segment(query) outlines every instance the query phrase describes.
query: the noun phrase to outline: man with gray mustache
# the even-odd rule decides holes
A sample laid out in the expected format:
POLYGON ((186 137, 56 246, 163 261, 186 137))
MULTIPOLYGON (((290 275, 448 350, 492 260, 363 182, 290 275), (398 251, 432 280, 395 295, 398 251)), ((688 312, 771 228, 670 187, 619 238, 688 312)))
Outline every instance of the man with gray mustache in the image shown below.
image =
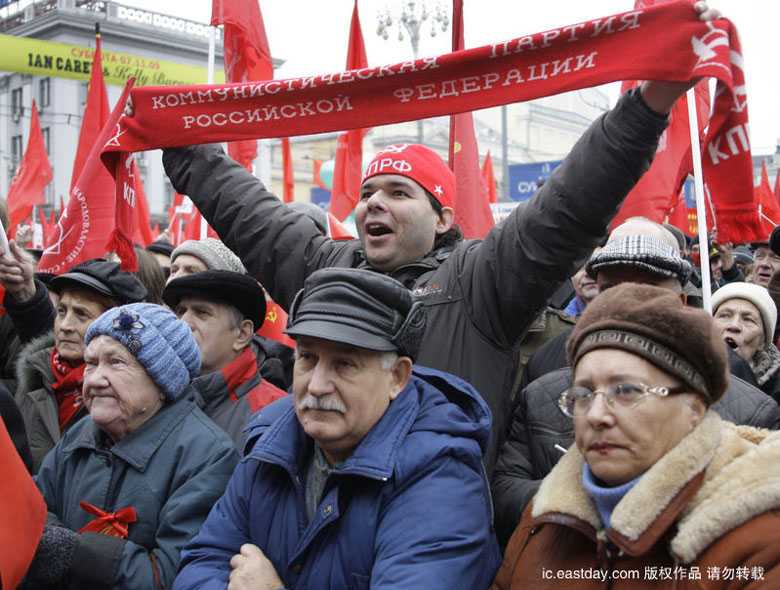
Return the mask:
POLYGON ((287 588, 345 589, 450 588, 488 589, 500 560, 491 521, 490 494, 481 458, 490 437, 491 415, 486 403, 469 384, 445 372, 413 366, 426 325, 426 309, 403 284, 388 276, 361 269, 329 268, 311 273, 290 307, 287 333, 297 341, 292 395, 263 408, 249 426, 247 455, 235 471, 223 497, 216 504, 199 533, 182 553, 182 568, 174 585, 175 590, 213 588, 272 590, 287 588))

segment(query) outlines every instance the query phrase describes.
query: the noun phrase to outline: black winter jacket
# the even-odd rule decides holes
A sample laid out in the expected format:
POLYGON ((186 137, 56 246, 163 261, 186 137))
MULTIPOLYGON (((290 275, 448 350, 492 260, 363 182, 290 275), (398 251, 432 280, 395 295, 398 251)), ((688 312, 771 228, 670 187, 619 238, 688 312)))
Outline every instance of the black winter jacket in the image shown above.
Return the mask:
MULTIPOLYGON (((505 430, 511 411, 509 399, 514 375, 514 348, 560 284, 575 272, 607 232, 607 226, 626 195, 648 167, 667 119, 651 111, 634 91, 623 97, 613 110, 594 122, 559 168, 531 200, 520 205, 481 241, 464 241, 452 247, 434 250, 422 259, 388 273, 418 294, 427 307, 428 321, 417 363, 455 374, 471 382, 487 402, 493 415, 493 435, 485 460, 490 471, 497 453, 498 435, 505 430)), ((262 283, 277 303, 287 310, 309 274, 323 267, 371 268, 358 241, 333 241, 323 236, 309 217, 284 206, 258 179, 227 157, 217 145, 164 150, 163 163, 176 191, 189 196, 226 245, 240 257, 250 274, 262 283)))
MULTIPOLYGON (((567 450, 574 441, 573 422, 557 406, 560 395, 571 384, 571 369, 567 367, 547 374, 533 382, 519 395, 507 439, 502 447, 495 470, 492 488, 495 506, 497 536, 501 544, 505 545, 520 520, 523 510, 536 492, 542 480, 552 469, 564 453, 555 445, 567 450)), ((780 427, 780 408, 774 400, 758 389, 732 375, 726 394, 711 407, 724 419, 734 423, 773 429, 780 427)))

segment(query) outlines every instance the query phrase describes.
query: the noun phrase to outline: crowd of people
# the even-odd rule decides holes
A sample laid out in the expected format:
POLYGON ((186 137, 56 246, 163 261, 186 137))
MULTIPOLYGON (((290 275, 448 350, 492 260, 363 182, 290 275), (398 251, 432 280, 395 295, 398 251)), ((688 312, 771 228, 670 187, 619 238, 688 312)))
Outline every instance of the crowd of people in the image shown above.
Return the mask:
MULTIPOLYGON (((368 166, 355 212, 358 240, 332 241, 315 209, 284 204, 217 145, 165 149, 162 162, 176 191, 188 195, 221 239, 190 240, 175 247, 163 239, 138 252, 139 271, 126 273, 112 257, 84 262, 55 277, 35 272, 35 257, 12 240, 0 259, 4 314, 0 318, 0 409, 3 423, 49 512, 22 588, 174 588, 287 589, 448 588, 479 589, 609 588, 744 589, 780 587, 780 437, 780 360, 777 307, 780 302, 780 230, 759 244, 711 244, 713 316, 701 309, 701 281, 690 240, 676 228, 634 217, 608 232, 611 219, 654 155, 673 103, 689 88, 687 83, 652 81, 631 90, 588 130, 538 193, 480 240, 464 240, 454 220, 455 175, 433 150, 417 144, 394 145, 375 156, 391 166, 368 166), (288 312, 286 344, 260 335, 271 299, 288 312)), ((716 14, 696 5, 703 21, 716 14)))

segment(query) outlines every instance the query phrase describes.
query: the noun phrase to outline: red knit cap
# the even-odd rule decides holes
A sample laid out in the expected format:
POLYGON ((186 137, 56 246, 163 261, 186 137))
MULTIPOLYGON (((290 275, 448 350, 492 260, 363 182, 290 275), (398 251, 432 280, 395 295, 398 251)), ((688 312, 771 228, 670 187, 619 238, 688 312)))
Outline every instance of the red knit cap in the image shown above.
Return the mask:
POLYGON ((378 153, 368 166, 362 182, 374 176, 381 175, 400 175, 409 178, 417 183, 434 196, 443 207, 449 207, 454 209, 456 184, 454 174, 438 154, 429 148, 419 144, 399 144, 388 146, 378 153))

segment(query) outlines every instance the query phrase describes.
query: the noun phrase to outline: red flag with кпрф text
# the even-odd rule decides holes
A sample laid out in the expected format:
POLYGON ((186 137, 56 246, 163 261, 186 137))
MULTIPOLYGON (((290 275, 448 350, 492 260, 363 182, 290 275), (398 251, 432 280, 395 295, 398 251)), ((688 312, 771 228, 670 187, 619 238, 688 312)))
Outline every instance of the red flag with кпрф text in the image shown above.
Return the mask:
MULTIPOLYGON (((482 183, 477 144, 471 111, 450 116, 450 133, 449 164, 456 177, 455 221, 461 228, 465 238, 483 238, 493 226, 494 222, 487 195, 482 183)), ((464 49, 463 17, 463 0, 453 0, 453 25, 452 48, 454 52, 464 49)))
POLYGON ((704 178, 714 205, 717 228, 717 241, 738 243, 767 240, 759 216, 753 193, 753 169, 749 135, 749 126, 744 63, 737 31, 733 26, 726 29, 717 27, 714 21, 708 21, 706 33, 692 38, 692 47, 698 59, 693 71, 707 68, 727 55, 731 67, 722 69, 728 85, 719 85, 716 95, 723 93, 731 93, 731 100, 716 100, 707 136, 703 145, 702 161, 704 178))
MULTIPOLYGON (((330 212, 339 220, 344 220, 352 211, 358 202, 362 175, 362 145, 363 139, 368 130, 362 128, 348 131, 339 135, 337 142, 331 199, 330 204, 330 212)), ((355 70, 367 67, 368 63, 360 24, 357 0, 355 0, 350 27, 346 69, 355 70)))
MULTIPOLYGON (((224 25, 224 65, 227 82, 245 82, 255 80, 265 80, 273 78, 273 64, 258 0, 212 0, 211 26, 224 25)), ((247 140, 228 143, 228 152, 231 157, 251 172, 252 163, 257 156, 257 140, 247 140)))

